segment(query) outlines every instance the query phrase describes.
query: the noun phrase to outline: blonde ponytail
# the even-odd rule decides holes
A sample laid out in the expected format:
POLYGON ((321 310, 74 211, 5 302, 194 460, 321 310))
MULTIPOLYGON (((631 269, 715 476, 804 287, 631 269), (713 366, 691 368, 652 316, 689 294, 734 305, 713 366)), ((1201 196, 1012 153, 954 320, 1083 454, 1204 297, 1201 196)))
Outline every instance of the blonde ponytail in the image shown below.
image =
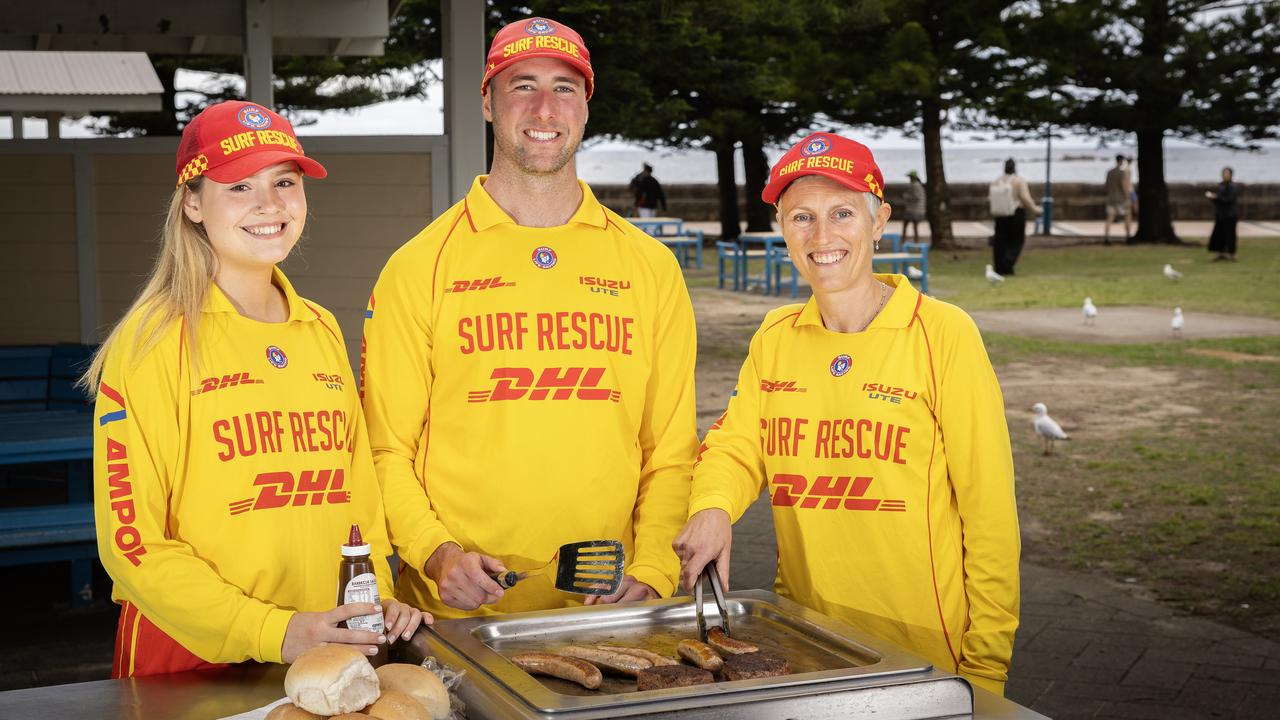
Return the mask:
POLYGON ((77 384, 88 393, 96 394, 101 378, 106 356, 120 337, 126 321, 137 313, 141 313, 135 336, 129 340, 135 343, 133 357, 141 359, 158 343, 163 333, 174 321, 185 320, 186 350, 192 366, 198 366, 199 356, 196 338, 199 317, 204 305, 206 295, 216 273, 216 258, 204 228, 189 219, 182 208, 187 192, 199 192, 204 178, 198 177, 176 188, 170 200, 161 236, 161 247, 153 268, 141 292, 95 354, 89 367, 77 384))

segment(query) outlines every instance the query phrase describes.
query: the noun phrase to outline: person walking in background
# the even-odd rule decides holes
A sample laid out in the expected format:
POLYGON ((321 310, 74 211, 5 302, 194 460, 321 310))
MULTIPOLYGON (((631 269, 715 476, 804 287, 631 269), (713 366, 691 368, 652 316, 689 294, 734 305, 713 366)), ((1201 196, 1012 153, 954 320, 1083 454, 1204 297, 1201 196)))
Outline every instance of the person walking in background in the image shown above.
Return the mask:
POLYGON ((1236 261, 1237 240, 1238 202, 1237 188, 1233 182, 1233 169, 1225 166, 1222 171, 1222 180, 1216 191, 1206 191, 1205 196, 1213 202, 1215 219, 1208 246, 1209 252, 1216 252, 1215 261, 1236 261))
POLYGON ((634 176, 630 182, 630 188, 634 197, 635 216, 644 218, 656 216, 659 208, 666 212, 667 204, 664 190, 658 180, 652 175, 653 167, 647 163, 643 163, 641 172, 634 176))
POLYGON ((1005 161, 1004 174, 991 184, 989 191, 990 210, 994 218, 993 257, 993 266, 996 273, 1003 276, 1014 275, 1014 267, 1025 243, 1025 228, 1028 210, 1038 215, 1040 211, 1031 198, 1026 180, 1017 174, 1015 161, 1011 158, 1005 161))
POLYGON ((917 172, 913 170, 907 174, 909 182, 904 194, 903 227, 901 235, 902 240, 906 242, 908 225, 913 229, 913 242, 919 242, 918 224, 926 216, 926 200, 925 187, 917 172))
POLYGON ((1106 221, 1104 225, 1104 245, 1110 245, 1110 225, 1117 220, 1122 220, 1124 229, 1124 235, 1126 239, 1131 235, 1130 218, 1130 194, 1132 190, 1132 183, 1130 178, 1127 158, 1122 154, 1117 154, 1115 158, 1116 164, 1106 173, 1105 184, 1106 221))

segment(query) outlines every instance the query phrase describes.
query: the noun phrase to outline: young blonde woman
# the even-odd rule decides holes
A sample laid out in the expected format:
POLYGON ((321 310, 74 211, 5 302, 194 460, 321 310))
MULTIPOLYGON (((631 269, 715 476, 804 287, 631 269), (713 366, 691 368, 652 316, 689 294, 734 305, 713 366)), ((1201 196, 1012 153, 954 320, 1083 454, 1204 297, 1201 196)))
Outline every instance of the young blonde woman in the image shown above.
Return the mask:
POLYGON ((357 393, 337 323, 328 311, 298 295, 278 267, 299 240, 308 213, 302 177, 325 178, 325 168, 304 154, 289 122, 252 102, 224 102, 202 111, 184 130, 177 156, 177 186, 168 207, 159 257, 141 293, 103 345, 82 382, 97 393, 95 439, 95 512, 101 561, 114 581, 113 597, 121 606, 112 677, 125 677, 195 669, 242 661, 290 662, 301 652, 320 643, 349 643, 370 655, 398 636, 408 639, 428 615, 393 600, 383 509, 357 393), (335 607, 339 549, 356 523, 373 549, 381 605, 354 603, 335 607), (376 631, 380 612, 386 631, 376 631))

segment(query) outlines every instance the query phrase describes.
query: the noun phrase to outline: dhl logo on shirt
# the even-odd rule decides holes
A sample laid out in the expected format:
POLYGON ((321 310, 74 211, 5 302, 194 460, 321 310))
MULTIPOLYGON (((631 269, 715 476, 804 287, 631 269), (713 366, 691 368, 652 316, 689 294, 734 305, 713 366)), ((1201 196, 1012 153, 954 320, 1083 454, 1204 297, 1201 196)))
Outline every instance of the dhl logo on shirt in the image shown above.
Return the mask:
POLYGON ((229 512, 233 516, 252 511, 279 508, 289 506, 298 507, 311 505, 351 503, 351 492, 343 489, 344 479, 344 469, 309 470, 302 471, 296 479, 290 471, 281 471, 262 473, 255 478, 253 485, 262 487, 257 496, 228 503, 229 512))
POLYGON ((202 379, 200 388, 191 391, 191 395, 195 396, 230 387, 242 385, 261 384, 265 383, 262 379, 252 378, 248 372, 240 372, 216 377, 202 379))
POLYGON ((500 367, 493 370, 489 379, 497 381, 496 386, 489 389, 468 392, 469 403, 494 402, 527 399, 532 401, 577 399, 582 400, 609 400, 619 403, 621 392, 598 386, 606 368, 560 367, 548 367, 535 377, 534 369, 519 367, 500 367))
POLYGON ((805 476, 798 474, 776 473, 770 483, 776 487, 771 502, 772 506, 814 509, 829 510, 898 512, 906 512, 906 501, 864 497, 874 478, 863 476, 854 477, 822 475, 815 478, 811 484, 805 476))
POLYGON ((798 387, 796 381, 786 381, 762 380, 760 384, 760 390, 765 393, 774 392, 807 392, 807 388, 798 387))
POLYGON ((445 293, 458 293, 472 291, 479 291, 503 287, 511 287, 517 283, 511 282, 504 282, 500 276, 494 276, 494 277, 466 280, 453 281, 451 285, 445 289, 445 293))

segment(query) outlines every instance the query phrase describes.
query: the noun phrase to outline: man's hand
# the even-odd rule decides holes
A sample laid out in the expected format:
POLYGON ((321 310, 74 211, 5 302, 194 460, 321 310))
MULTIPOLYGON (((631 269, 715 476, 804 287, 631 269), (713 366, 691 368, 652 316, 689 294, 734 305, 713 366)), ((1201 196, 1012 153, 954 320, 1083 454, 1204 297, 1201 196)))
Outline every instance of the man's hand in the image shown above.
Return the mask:
POLYGON ((503 595, 503 589, 488 574, 506 572, 505 566, 498 560, 479 553, 463 551, 461 547, 453 543, 445 543, 435 550, 424 566, 425 574, 437 584, 442 602, 452 607, 463 610, 473 610, 484 604, 496 603, 503 595))
POLYGON ((369 603, 349 603, 324 612, 298 612, 291 617, 281 646, 282 662, 291 663, 303 652, 319 645, 329 643, 339 643, 353 645, 364 654, 372 656, 377 653, 377 645, 386 643, 386 637, 373 632, 336 627, 339 623, 358 616, 374 614, 380 611, 379 606, 369 603))
POLYGON ((585 605, 605 604, 653 599, 659 598, 658 593, 649 585, 639 581, 631 575, 625 575, 617 591, 613 594, 604 596, 594 595, 587 596, 584 602, 585 605))
POLYGON ((434 622, 431 614, 392 599, 383 600, 385 634, 389 643, 394 644, 397 638, 409 640, 422 623, 430 625, 434 622))
POLYGON ((729 514, 719 508, 710 508, 698 512, 690 518, 672 544, 673 548, 681 561, 681 583, 687 591, 692 592, 705 566, 713 559, 716 563, 721 585, 727 592, 729 585, 730 555, 732 540, 732 524, 729 514))

